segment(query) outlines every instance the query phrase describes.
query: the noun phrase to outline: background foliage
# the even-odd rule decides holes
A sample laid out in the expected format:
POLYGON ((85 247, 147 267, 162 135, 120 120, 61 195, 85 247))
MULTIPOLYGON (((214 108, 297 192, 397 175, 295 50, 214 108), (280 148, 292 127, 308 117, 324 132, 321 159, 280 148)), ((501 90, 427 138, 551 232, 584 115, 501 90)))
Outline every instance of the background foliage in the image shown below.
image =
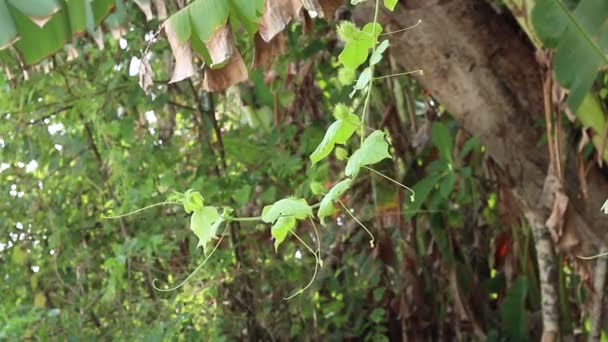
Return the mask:
MULTIPOLYGON (((368 55, 380 32, 370 27, 350 28, 308 17, 281 32, 285 53, 265 67, 248 68, 248 80, 220 92, 208 93, 205 78, 226 66, 221 59, 218 70, 208 67, 213 50, 178 33, 180 44, 188 40, 198 54, 193 63, 208 62, 204 70, 173 84, 179 49, 155 35, 162 22, 145 11, 150 2, 120 2, 113 12, 98 10, 93 0, 94 15, 58 39, 59 48, 42 46, 29 53, 28 32, 10 0, 0 0, 1 60, 8 71, 0 76, 0 117, 0 266, 1 270, 0 335, 2 339, 55 339, 216 340, 398 340, 402 338, 516 340, 537 339, 540 335, 540 292, 534 245, 530 228, 489 162, 478 139, 467 134, 428 90, 408 76, 376 78, 405 72, 394 67, 387 42, 368 55), (354 112, 370 111, 363 121, 368 133, 375 129, 389 134, 391 159, 380 158, 373 168, 414 189, 416 196, 377 173, 362 169, 346 192, 336 190, 331 197, 345 204, 328 210, 324 227, 303 219, 279 247, 267 219, 220 225, 218 236, 206 245, 206 255, 220 241, 210 260, 183 287, 171 292, 156 291, 154 283, 162 288, 180 283, 207 257, 190 228, 190 216, 179 206, 160 206, 120 219, 105 218, 167 200, 175 192, 193 189, 203 194, 205 205, 233 208, 235 217, 264 217, 263 208, 291 195, 317 204, 332 186, 344 179, 357 147, 336 136, 324 146, 326 129, 335 121, 352 135, 360 123, 335 109, 337 103, 347 103, 354 112), (150 97, 141 88, 138 76, 147 57, 154 75, 150 97), (9 6, 16 33, 24 38, 12 47, 2 6, 9 6), (26 65, 44 59, 52 70, 47 74, 21 64, 16 56, 22 56, 26 65), (314 253, 323 261, 310 288, 289 300, 284 299, 309 283, 317 263, 314 253), (84 29, 89 33, 71 41, 81 56, 73 59, 73 50, 60 47, 84 29), (351 214, 372 231, 376 242, 371 249, 368 236, 351 214), (122 39, 111 39, 111 28, 124 27, 122 39), (106 49, 97 48, 101 38, 106 49)), ((605 64, 606 26, 589 25, 591 41, 571 37, 575 18, 584 22, 592 11, 606 23, 606 4, 589 0, 570 4, 577 16, 564 18, 564 3, 539 0, 534 24, 541 40, 556 50, 555 72, 562 86, 573 89, 572 110, 576 111, 588 95, 601 110, 606 104, 608 77, 601 68, 605 64), (565 50, 580 51, 581 55, 560 57, 565 50), (544 18, 543 5, 556 15, 544 18), (591 58, 597 65, 579 62, 591 58), (599 48, 595 55, 582 52, 599 48)), ((589 280, 571 257, 558 255, 562 334, 573 336, 588 332, 589 280)), ((218 21, 231 26, 239 53, 248 66, 255 57, 256 12, 235 0, 218 21)), ((70 9, 80 2, 67 1, 47 25, 76 17, 70 9)), ((583 145, 585 159, 592 160, 596 139, 583 145)), ((580 115, 582 124, 603 132, 603 113, 600 121, 590 124, 580 115)), ((167 5, 168 14, 178 13, 178 1, 167 5)), ((338 15, 348 17, 350 6, 340 9, 338 15)), ((191 32, 203 40, 200 26, 191 32)), ((578 130, 581 121, 567 124, 578 130)))

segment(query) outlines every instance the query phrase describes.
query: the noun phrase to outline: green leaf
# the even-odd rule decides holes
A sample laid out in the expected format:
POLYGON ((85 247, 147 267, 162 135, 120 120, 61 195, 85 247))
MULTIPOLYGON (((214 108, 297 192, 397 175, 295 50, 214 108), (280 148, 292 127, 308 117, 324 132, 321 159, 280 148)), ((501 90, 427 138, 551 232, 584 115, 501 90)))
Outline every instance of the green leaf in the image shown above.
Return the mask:
POLYGON ((382 26, 376 23, 375 26, 371 23, 364 26, 362 30, 349 32, 353 37, 348 36, 344 38, 349 39, 338 58, 340 63, 342 63, 348 69, 354 70, 366 61, 370 49, 376 44, 378 36, 382 33, 382 26))
POLYGON ((18 33, 11 15, 10 15, 8 7, 4 1, 0 1, 0 50, 5 48, 12 43, 18 38, 18 33))
POLYGON ((456 176, 455 172, 449 172, 445 177, 442 182, 439 188, 439 193, 440 191, 441 198, 445 199, 449 197, 450 193, 452 192, 456 177, 456 176))
POLYGON ((265 206, 262 212, 262 220, 267 223, 272 223, 281 217, 293 217, 300 220, 312 216, 312 208, 308 204, 305 199, 287 198, 278 201, 271 205, 265 206))
POLYGON ((450 162, 452 159, 453 142, 448 128, 441 122, 435 121, 432 127, 432 139, 435 145, 439 149, 440 157, 450 162))
POLYGON ((180 43, 184 43, 191 39, 192 32, 191 31, 190 17, 189 16, 188 8, 184 8, 170 16, 167 23, 171 24, 180 43))
POLYGON ((357 39, 357 37, 361 34, 361 30, 351 21, 345 21, 341 21, 338 25, 336 30, 339 38, 346 43, 349 43, 357 39))
POLYGON ((334 185, 329 192, 325 195, 320 204, 317 214, 322 224, 325 225, 324 218, 333 214, 335 210, 333 203, 341 198, 344 193, 349 189, 352 183, 352 178, 347 178, 334 185))
POLYGON ((31 18, 40 20, 53 14, 60 10, 61 6, 59 2, 55 0, 7 0, 9 4, 13 6, 22 13, 27 16, 31 18))
POLYGON ((234 193, 233 197, 235 201, 238 206, 242 206, 246 204, 249 200, 251 192, 252 189, 250 185, 245 185, 242 187, 234 193))
POLYGON ((379 63, 382 60, 384 51, 390 46, 390 44, 388 40, 384 40, 379 44, 373 52, 370 58, 370 63, 371 65, 375 65, 379 63))
POLYGON ((558 0, 537 0, 531 15, 532 23, 539 37, 545 46, 555 49, 553 67, 557 79, 562 86, 571 90, 567 100, 570 109, 576 111, 591 88, 597 74, 602 67, 608 64, 608 2, 604 0, 581 0, 572 13, 563 2, 558 0))
POLYGON ((339 146, 335 148, 335 155, 338 160, 347 160, 348 158, 348 150, 344 148, 339 146))
POLYGON ((190 189, 184 193, 183 202, 184 209, 188 214, 196 210, 202 209, 204 205, 204 199, 198 191, 194 191, 190 189))
POLYGON ((285 239, 288 233, 294 229, 296 224, 296 218, 292 216, 288 217, 280 217, 272 227, 271 230, 271 234, 274 239, 274 243, 275 251, 277 251, 279 246, 285 239))
POLYGON ((194 211, 191 217, 191 229, 198 238, 199 240, 197 247, 202 246, 206 255, 206 245, 216 234, 217 229, 222 220, 218 212, 217 208, 209 206, 205 207, 194 210, 194 211))
POLYGON ((198 36, 203 42, 207 42, 217 30, 223 26, 227 21, 229 13, 229 1, 203 0, 196 0, 187 6, 191 20, 192 25, 196 31, 198 36))
POLYGON ((525 307, 528 285, 526 276, 519 276, 508 290, 504 301, 500 307, 500 312, 502 320, 505 326, 505 330, 511 339, 516 340, 526 340, 528 336, 528 317, 529 315, 525 307))
POLYGON ((264 9, 264 0, 230 0, 230 13, 231 21, 233 21, 233 17, 238 18, 239 22, 243 25, 249 34, 254 34, 257 30, 259 20, 264 9))
POLYGON ((482 145, 477 137, 473 137, 469 139, 463 144, 461 151, 460 149, 459 157, 461 161, 462 160, 473 150, 480 149, 478 148, 482 145))
POLYGON ((360 124, 360 120, 358 116, 350 112, 349 108, 342 104, 337 104, 334 110, 334 115, 338 120, 333 123, 327 130, 323 139, 321 142, 310 156, 312 163, 315 164, 329 155, 334 148, 336 144, 345 144, 354 133, 360 124))
POLYGON ((384 5, 388 10, 393 11, 396 6, 396 5, 398 2, 398 0, 384 0, 384 5))
POLYGON ((362 166, 375 164, 384 159, 391 158, 389 151, 389 145, 386 139, 387 134, 377 129, 366 138, 360 148, 353 153, 348 162, 345 169, 345 176, 353 176, 357 174, 362 166))
POLYGON ((355 86, 355 90, 361 90, 365 88, 369 83, 372 77, 372 71, 370 67, 368 67, 364 69, 364 70, 360 75, 355 86))
POLYGON ((428 197, 441 178, 441 175, 437 174, 427 176, 414 185, 412 189, 414 190, 415 194, 414 201, 409 203, 406 213, 406 217, 411 217, 416 214, 428 197))
POLYGON ((325 189, 321 183, 317 181, 314 181, 310 183, 310 187, 311 191, 314 195, 318 195, 323 194, 325 193, 325 189))
POLYGON ((378 38, 383 31, 382 26, 378 23, 368 23, 361 30, 363 34, 359 39, 367 44, 368 49, 371 49, 377 42, 378 38))
POLYGON ((343 67, 338 70, 338 79, 341 85, 347 85, 352 84, 355 79, 355 71, 351 69, 345 68, 347 67, 343 67))

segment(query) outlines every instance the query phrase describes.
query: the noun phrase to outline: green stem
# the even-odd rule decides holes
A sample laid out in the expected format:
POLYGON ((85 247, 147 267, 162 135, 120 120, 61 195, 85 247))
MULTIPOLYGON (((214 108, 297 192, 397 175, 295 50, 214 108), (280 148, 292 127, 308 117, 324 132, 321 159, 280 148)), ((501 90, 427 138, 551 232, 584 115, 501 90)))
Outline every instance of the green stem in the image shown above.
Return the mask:
MULTIPOLYGON (((369 109, 369 104, 371 96, 371 90, 373 85, 374 77, 373 79, 374 70, 374 66, 370 61, 369 65, 371 76, 368 86, 362 114, 360 129, 360 142, 362 145, 365 138, 366 132, 365 134, 366 119, 367 113, 369 109)), ((374 17, 373 21, 372 36, 375 40, 376 25, 378 20, 379 8, 379 0, 376 0, 375 3, 374 17)), ((376 49, 377 41, 374 41, 372 48, 372 56, 376 49)))
POLYGON ((254 216, 256 217, 251 217, 233 218, 227 218, 226 221, 229 222, 249 222, 262 221, 262 217, 260 216, 254 216))
POLYGON ((351 217, 354 220, 365 230, 370 237, 370 241, 369 241, 371 248, 374 248, 374 244, 375 238, 373 234, 371 232, 360 220, 356 218, 344 204, 342 201, 338 200, 338 202, 342 207, 351 217))
POLYGON ((373 80, 377 80, 384 79, 388 78, 395 77, 417 73, 421 75, 423 75, 423 71, 422 69, 418 69, 418 70, 411 71, 400 73, 393 74, 381 76, 373 78, 371 79, 373 80))
POLYGON ((364 165, 362 167, 368 170, 373 172, 378 175, 398 185, 412 193, 411 199, 414 201, 415 193, 416 192, 412 189, 401 183, 390 177, 385 175, 382 173, 364 165))
POLYGON ((146 210, 156 207, 166 205, 181 205, 183 204, 179 202, 175 202, 163 201, 165 202, 161 202, 150 205, 143 208, 138 209, 134 211, 119 215, 115 216, 106 216, 102 214, 102 218, 109 219, 117 219, 122 218, 133 215, 146 210))
POLYGON ((422 23, 422 21, 421 19, 417 19, 419 20, 414 25, 401 29, 393 31, 380 34, 380 36, 390 35, 406 31, 416 27, 417 26, 422 23))

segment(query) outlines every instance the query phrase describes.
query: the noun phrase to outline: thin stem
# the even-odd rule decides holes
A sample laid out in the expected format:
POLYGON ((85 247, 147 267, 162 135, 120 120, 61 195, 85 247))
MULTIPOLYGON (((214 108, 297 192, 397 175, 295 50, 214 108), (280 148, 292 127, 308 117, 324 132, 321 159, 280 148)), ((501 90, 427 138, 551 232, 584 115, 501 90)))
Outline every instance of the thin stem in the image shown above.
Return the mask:
POLYGON ((320 237, 315 223, 313 219, 311 218, 309 219, 312 224, 314 233, 315 233, 315 237, 317 241, 317 248, 318 260, 321 267, 323 267, 323 264, 320 253, 321 253, 321 246, 320 237))
POLYGON ((576 256, 580 259, 585 260, 591 260, 596 259, 601 257, 606 256, 608 255, 608 251, 604 252, 602 252, 596 255, 588 256, 576 256))
POLYGON ((421 75, 425 74, 424 73, 422 69, 417 69, 419 70, 410 71, 401 73, 386 75, 373 78, 371 79, 373 80, 377 80, 384 79, 388 78, 401 76, 406 75, 417 73, 421 75))
POLYGON ((407 186, 390 177, 385 175, 382 173, 371 168, 366 166, 361 166, 364 168, 396 184, 412 193, 411 200, 414 201, 415 195, 415 191, 407 186))
POLYGON ((293 231, 290 232, 307 248, 305 249, 307 249, 316 257, 317 254, 316 253, 302 238, 293 231))
POLYGON ((204 259, 202 263, 197 266, 194 271, 189 274, 182 282, 175 286, 171 288, 167 289, 162 289, 157 287, 156 283, 158 280, 157 278, 153 279, 152 283, 152 287, 156 290, 162 292, 170 292, 180 288, 184 285, 203 267, 212 256, 221 243, 225 235, 226 227, 229 225, 226 225, 219 240, 216 244, 213 249, 208 256, 204 259))
POLYGON ((382 36, 394 34, 406 31, 416 27, 417 26, 422 23, 422 21, 421 19, 417 19, 419 20, 414 25, 401 29, 394 31, 383 33, 379 35, 382 36))
POLYGON ((166 205, 179 205, 183 204, 179 202, 175 202, 163 201, 165 202, 161 202, 150 205, 127 213, 115 216, 106 216, 102 214, 102 218, 107 219, 117 219, 122 218, 136 214, 155 207, 166 205))
POLYGON ((343 208, 351 217, 354 220, 367 232, 371 239, 370 240, 370 244, 371 248, 374 248, 374 244, 375 238, 373 234, 371 232, 361 221, 356 218, 344 204, 342 201, 338 200, 339 203, 343 208))
POLYGON ((304 287, 297 291, 293 294, 287 297, 284 297, 284 300, 289 300, 293 298, 307 290, 314 282, 316 278, 318 272, 319 264, 320 266, 319 256, 294 232, 292 230, 291 232, 300 242, 304 244, 307 249, 314 255, 315 259, 315 267, 313 275, 311 279, 304 287))
POLYGON ((231 222, 249 222, 262 221, 262 217, 260 216, 254 216, 256 217, 251 217, 233 218, 227 218, 226 221, 231 222))
MULTIPOLYGON (((366 132, 365 134, 366 119, 367 113, 369 109, 369 104, 371 96, 371 90, 373 85, 374 77, 373 79, 374 69, 374 64, 370 62, 370 69, 371 77, 368 86, 361 119, 360 136, 360 142, 362 145, 365 138, 366 132)), ((375 0, 375 6, 372 32, 372 36, 375 40, 376 25, 378 20, 379 8, 379 0, 375 0)), ((375 53, 377 42, 375 41, 372 47, 372 55, 375 53)))

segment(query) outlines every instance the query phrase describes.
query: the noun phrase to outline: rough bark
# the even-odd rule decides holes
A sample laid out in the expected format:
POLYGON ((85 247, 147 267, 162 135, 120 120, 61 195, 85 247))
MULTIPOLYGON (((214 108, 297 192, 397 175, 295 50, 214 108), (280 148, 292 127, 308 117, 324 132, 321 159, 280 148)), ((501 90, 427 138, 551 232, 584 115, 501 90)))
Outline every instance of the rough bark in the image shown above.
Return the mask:
MULTIPOLYGON (((517 29, 515 23, 504 15, 497 14, 492 7, 482 0, 412 0, 398 6, 394 13, 384 13, 380 18, 387 32, 410 26, 421 19, 423 23, 414 29, 391 35, 391 53, 404 71, 419 69, 424 70, 424 76, 415 76, 448 110, 461 124, 463 128, 480 139, 493 159, 508 178, 525 211, 530 211, 541 217, 546 217, 551 209, 539 206, 545 180, 549 165, 546 147, 538 143, 544 129, 534 124, 543 117, 543 98, 541 72, 535 58, 535 49, 517 29)), ((608 189, 606 179, 596 170, 592 170, 588 178, 588 200, 582 198, 578 185, 575 160, 570 159, 565 168, 565 187, 571 200, 571 205, 566 216, 567 222, 576 232, 588 251, 608 241, 608 236, 600 209, 608 189)), ((372 11, 360 5, 360 11, 355 13, 355 19, 368 21, 372 11)))
MULTIPOLYGON (((539 262, 543 303, 544 340, 554 340, 558 331, 557 300, 553 243, 545 222, 550 214, 554 193, 543 188, 549 172, 549 158, 546 147, 538 143, 544 129, 534 124, 544 117, 542 75, 535 57, 535 49, 511 19, 496 12, 483 0, 411 0, 402 2, 393 13, 385 13, 380 17, 386 31, 393 31, 410 26, 420 19, 423 23, 414 29, 389 36, 392 54, 403 71, 422 69, 425 75, 416 77, 448 110, 468 132, 479 138, 510 184, 528 220, 533 227, 539 262)), ((575 159, 570 158, 565 167, 564 187, 571 201, 565 217, 566 228, 574 231, 583 245, 582 253, 589 253, 608 241, 605 220, 600 211, 608 186, 606 179, 595 169, 588 178, 588 199, 582 198, 577 179, 575 159)), ((355 15, 355 19, 370 20, 372 9, 363 7, 355 15)))

